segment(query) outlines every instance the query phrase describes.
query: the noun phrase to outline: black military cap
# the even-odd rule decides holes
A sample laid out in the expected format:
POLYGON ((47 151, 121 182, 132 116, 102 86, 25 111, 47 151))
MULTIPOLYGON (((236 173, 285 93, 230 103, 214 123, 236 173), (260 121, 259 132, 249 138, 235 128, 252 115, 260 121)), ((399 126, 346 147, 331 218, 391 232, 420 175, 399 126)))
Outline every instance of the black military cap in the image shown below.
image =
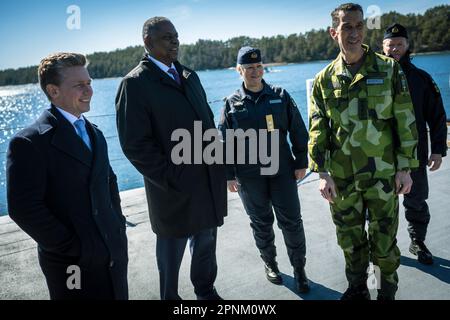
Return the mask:
POLYGON ((403 37, 407 39, 408 39, 407 31, 406 28, 399 24, 398 23, 394 23, 387 28, 384 34, 384 38, 382 39, 385 39, 397 37, 403 37))
POLYGON ((238 53, 237 60, 237 64, 247 64, 258 63, 262 61, 261 57, 261 53, 259 49, 254 48, 247 46, 241 48, 238 53))

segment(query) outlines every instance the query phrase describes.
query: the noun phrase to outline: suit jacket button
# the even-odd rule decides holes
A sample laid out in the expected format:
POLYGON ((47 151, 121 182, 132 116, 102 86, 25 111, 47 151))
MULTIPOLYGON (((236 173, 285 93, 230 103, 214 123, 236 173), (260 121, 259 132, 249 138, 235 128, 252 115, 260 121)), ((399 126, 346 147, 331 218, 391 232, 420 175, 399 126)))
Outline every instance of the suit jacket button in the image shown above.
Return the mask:
POLYGON ((93 211, 93 215, 96 216, 98 215, 98 209, 96 209, 93 211))
POLYGON ((112 259, 109 264, 109 266, 111 269, 114 265, 114 261, 112 259))
POLYGON ((108 239, 108 234, 104 234, 105 241, 106 240, 108 239))

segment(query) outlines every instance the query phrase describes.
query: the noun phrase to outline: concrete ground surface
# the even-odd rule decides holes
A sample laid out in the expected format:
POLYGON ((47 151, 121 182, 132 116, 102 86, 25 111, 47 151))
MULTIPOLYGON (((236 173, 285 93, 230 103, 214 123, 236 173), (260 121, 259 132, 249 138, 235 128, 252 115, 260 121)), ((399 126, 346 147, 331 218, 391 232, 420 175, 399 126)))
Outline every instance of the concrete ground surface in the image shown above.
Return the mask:
MULTIPOLYGON (((279 286, 269 283, 265 278, 264 269, 253 239, 248 218, 237 194, 229 194, 228 207, 228 215, 223 226, 219 228, 217 247, 218 272, 216 287, 220 295, 226 300, 323 300, 337 300, 347 287, 344 271, 344 261, 342 252, 336 242, 335 228, 332 222, 328 205, 319 195, 317 175, 312 174, 298 187, 307 242, 307 273, 311 281, 311 293, 298 295, 294 291, 293 272, 288 259, 281 232, 275 224, 276 241, 279 266, 283 276, 284 284, 279 286)), ((400 211, 400 225, 398 235, 398 245, 402 253, 401 265, 398 271, 400 280, 397 299, 450 299, 450 210, 450 161, 445 158, 442 168, 438 171, 429 173, 430 189, 429 203, 431 218, 426 243, 434 255, 435 263, 431 266, 423 266, 408 252, 409 240, 402 205, 400 211)), ((38 266, 36 244, 7 217, 0 217, 0 299, 49 299, 44 278, 38 266)), ((144 189, 121 192, 123 210, 129 224, 127 230, 129 242, 129 281, 130 299, 146 300, 150 299, 159 300, 159 281, 155 255, 155 246, 156 238, 150 228, 144 189)), ((189 277, 190 254, 187 246, 180 272, 179 285, 179 293, 185 299, 196 299, 189 277)), ((372 298, 377 294, 373 290, 372 298)))

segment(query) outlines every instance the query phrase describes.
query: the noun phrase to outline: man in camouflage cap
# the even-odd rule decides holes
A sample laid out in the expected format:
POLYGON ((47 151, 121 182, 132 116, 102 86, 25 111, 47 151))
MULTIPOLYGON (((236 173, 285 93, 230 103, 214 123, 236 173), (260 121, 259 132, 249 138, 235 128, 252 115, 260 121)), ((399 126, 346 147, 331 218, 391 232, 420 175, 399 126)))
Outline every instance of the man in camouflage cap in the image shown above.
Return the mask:
POLYGON ((316 75, 310 104, 309 153, 311 158, 310 169, 320 174, 320 192, 330 203, 333 221, 336 226, 338 242, 344 252, 346 264, 346 274, 349 286, 341 299, 370 299, 367 283, 369 260, 380 269, 378 299, 394 299, 398 282, 397 269, 400 263, 400 252, 396 244, 396 236, 398 225, 398 194, 408 194, 412 184, 409 171, 419 165, 416 157, 417 135, 414 112, 406 80, 395 60, 373 52, 370 48, 362 43, 364 36, 363 10, 359 5, 350 3, 341 5, 332 12, 333 24, 329 31, 332 38, 340 45, 340 56, 316 75), (366 212, 369 220, 368 237, 365 230, 366 212))

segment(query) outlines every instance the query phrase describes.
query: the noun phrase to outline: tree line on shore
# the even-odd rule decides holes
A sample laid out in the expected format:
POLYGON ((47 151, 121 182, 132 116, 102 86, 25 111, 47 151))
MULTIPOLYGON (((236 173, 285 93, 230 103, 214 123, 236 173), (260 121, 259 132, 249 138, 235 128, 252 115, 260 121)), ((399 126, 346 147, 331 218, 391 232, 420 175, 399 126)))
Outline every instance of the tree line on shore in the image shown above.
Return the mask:
MULTIPOLYGON (((285 36, 281 35, 257 39, 244 36, 236 37, 226 41, 210 40, 198 40, 195 44, 185 45, 180 45, 179 62, 195 70, 228 68, 235 65, 237 52, 241 46, 248 45, 260 48, 262 52, 264 63, 275 63, 279 62, 292 63, 334 59, 339 51, 338 46, 331 39, 327 30, 322 29, 285 36)), ((408 30, 411 49, 416 53, 423 53, 450 50, 450 5, 441 5, 429 9, 423 14, 410 14, 404 15, 394 12, 381 15, 381 29, 367 30, 365 42, 371 46, 375 51, 380 51, 384 31, 387 26, 394 22, 404 25, 408 30)), ((108 52, 100 52, 86 55, 90 62, 88 69, 92 78, 122 77, 130 71, 142 57, 144 50, 142 46, 135 46, 108 52)), ((0 71, 0 85, 14 85, 37 82, 37 66, 0 71)))

